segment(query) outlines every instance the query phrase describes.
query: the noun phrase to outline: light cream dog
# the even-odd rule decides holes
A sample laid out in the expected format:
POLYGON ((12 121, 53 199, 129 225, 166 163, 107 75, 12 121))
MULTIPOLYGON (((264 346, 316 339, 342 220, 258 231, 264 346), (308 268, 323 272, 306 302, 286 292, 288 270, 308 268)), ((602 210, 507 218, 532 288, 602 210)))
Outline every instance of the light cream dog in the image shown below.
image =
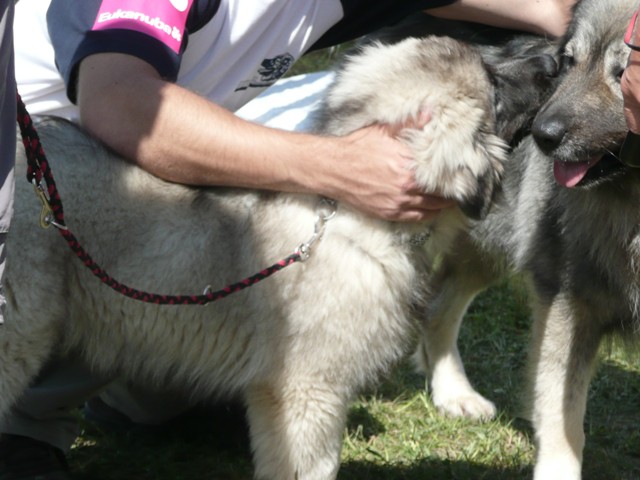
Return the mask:
MULTIPOLYGON (((75 351, 97 372, 123 375, 141 383, 187 389, 197 398, 239 394, 247 404, 256 477, 262 479, 321 480, 335 478, 339 467, 342 436, 349 402, 360 388, 377 378, 404 354, 412 337, 411 306, 424 298, 423 250, 411 246, 409 240, 416 231, 431 230, 430 242, 436 250, 448 244, 448 238, 464 226, 464 215, 456 207, 429 225, 396 224, 368 217, 341 204, 305 263, 297 263, 258 284, 208 306, 159 306, 128 299, 99 282, 74 256, 55 229, 42 230, 36 225, 41 208, 29 184, 19 181, 14 222, 9 236, 6 281, 6 323, 0 330, 0 415, 6 412, 54 351, 75 351)), ((136 288, 161 293, 198 294, 207 284, 216 289, 245 277, 282 258, 311 236, 318 214, 319 199, 314 196, 216 188, 192 188, 164 182, 122 160, 70 123, 51 118, 37 125, 63 200, 68 226, 100 265, 116 278, 136 288)), ((436 191, 458 200, 463 209, 477 216, 486 211, 499 178, 506 144, 495 135, 494 86, 478 52, 453 40, 429 38, 424 40, 410 39, 394 45, 371 45, 345 63, 327 97, 318 131, 337 136, 375 122, 402 124, 428 108, 433 118, 422 130, 406 130, 402 134, 415 153, 415 172, 425 191, 436 191)), ((17 154, 17 178, 24 175, 25 159, 21 148, 17 154)))

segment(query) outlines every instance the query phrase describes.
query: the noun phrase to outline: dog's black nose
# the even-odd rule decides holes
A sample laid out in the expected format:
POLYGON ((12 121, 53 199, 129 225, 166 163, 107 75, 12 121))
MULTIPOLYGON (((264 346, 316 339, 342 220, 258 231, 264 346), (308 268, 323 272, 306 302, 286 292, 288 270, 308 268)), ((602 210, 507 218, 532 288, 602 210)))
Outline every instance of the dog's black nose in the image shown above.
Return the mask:
POLYGON ((556 116, 548 119, 538 116, 534 121, 532 128, 532 132, 534 139, 541 150, 545 153, 549 154, 560 145, 567 131, 566 123, 556 116))

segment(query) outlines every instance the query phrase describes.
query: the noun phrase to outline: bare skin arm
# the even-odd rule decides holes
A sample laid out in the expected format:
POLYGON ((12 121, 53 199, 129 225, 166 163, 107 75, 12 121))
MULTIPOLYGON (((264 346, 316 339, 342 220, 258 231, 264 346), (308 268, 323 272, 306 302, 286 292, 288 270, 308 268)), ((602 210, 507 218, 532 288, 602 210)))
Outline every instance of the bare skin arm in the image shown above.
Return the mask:
MULTIPOLYGON (((319 136, 275 130, 242 120, 223 108, 177 85, 164 81, 150 65, 134 57, 121 54, 95 54, 83 60, 79 67, 78 96, 81 124, 97 137, 135 163, 160 178, 184 184, 234 186, 320 194, 345 202, 368 214, 393 221, 420 221, 431 218, 453 203, 437 196, 425 194, 418 189, 410 167, 411 155, 407 147, 395 138, 389 127, 371 126, 341 138, 319 136)), ((515 26, 503 20, 530 3, 541 10, 552 5, 569 5, 569 1, 527 0, 502 1, 460 0, 450 7, 438 9, 438 14, 489 21, 496 24, 515 26)))
POLYGON ((432 15, 450 19, 472 21, 489 25, 518 29, 535 33, 557 37, 563 35, 570 19, 571 9, 577 0, 459 0, 449 6, 427 10, 432 15))
MULTIPOLYGON (((626 68, 621 79, 621 88, 624 100, 624 114, 629 128, 633 133, 640 134, 640 51, 630 50, 630 53, 626 68)), ((637 22, 630 43, 634 45, 639 45, 640 39, 640 22, 637 22)))
POLYGON ((369 127, 342 138, 326 137, 271 129, 242 120, 230 112, 179 86, 162 80, 151 66, 135 57, 119 54, 100 54, 89 57, 82 62, 79 73, 78 100, 82 124, 111 147, 158 177, 180 183, 202 185, 222 185, 269 189, 293 192, 314 192, 347 202, 364 212, 391 220, 416 221, 432 217, 442 208, 451 205, 450 201, 424 194, 418 190, 409 167, 411 159, 409 150, 381 126, 369 127))
POLYGON ((624 113, 629 129, 636 134, 640 134, 640 52, 631 52, 627 66, 621 80, 621 87, 624 99, 624 113))

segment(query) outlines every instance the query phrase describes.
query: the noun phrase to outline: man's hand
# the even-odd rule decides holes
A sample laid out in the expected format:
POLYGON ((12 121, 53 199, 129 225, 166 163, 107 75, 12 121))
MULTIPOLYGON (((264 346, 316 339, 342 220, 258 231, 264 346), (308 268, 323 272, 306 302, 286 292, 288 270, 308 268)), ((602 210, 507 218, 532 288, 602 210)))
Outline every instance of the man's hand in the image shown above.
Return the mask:
POLYGON ((168 181, 197 185, 215 185, 318 194, 346 202, 367 214, 394 221, 420 221, 432 218, 443 208, 453 205, 451 201, 440 198, 436 193, 429 195, 419 189, 414 178, 412 153, 406 145, 395 137, 402 128, 421 128, 428 120, 428 115, 423 114, 404 125, 386 127, 370 126, 343 137, 322 136, 273 129, 246 121, 217 105, 175 84, 164 81, 152 67, 137 58, 121 54, 96 54, 85 59, 80 66, 78 96, 82 124, 94 135, 126 158, 153 174, 168 181))
MULTIPOLYGON (((621 88, 624 100, 624 113, 627 124, 630 130, 635 133, 640 134, 640 52, 631 51, 629 58, 628 63, 621 80, 621 88)), ((640 41, 640 37, 639 39, 633 41, 640 41)))
POLYGON ((409 147, 397 138, 400 131, 406 128, 422 128, 430 120, 428 112, 424 112, 407 124, 390 126, 374 125, 358 130, 343 138, 344 144, 343 156, 346 168, 336 171, 335 186, 339 188, 335 196, 362 211, 387 220, 417 222, 431 219, 438 215, 441 210, 456 205, 453 201, 438 196, 437 192, 424 192, 415 181, 413 157, 409 147))

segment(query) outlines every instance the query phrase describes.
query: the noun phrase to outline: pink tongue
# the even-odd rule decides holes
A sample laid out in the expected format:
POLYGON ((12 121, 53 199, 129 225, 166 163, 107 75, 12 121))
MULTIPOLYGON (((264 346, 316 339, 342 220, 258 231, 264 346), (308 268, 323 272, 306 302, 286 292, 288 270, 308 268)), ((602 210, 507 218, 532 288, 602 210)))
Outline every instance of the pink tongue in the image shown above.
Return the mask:
POLYGON ((597 163, 598 159, 594 159, 587 162, 566 162, 554 161, 554 175, 557 183, 565 187, 570 188, 575 186, 583 179, 587 172, 593 165, 597 163))

